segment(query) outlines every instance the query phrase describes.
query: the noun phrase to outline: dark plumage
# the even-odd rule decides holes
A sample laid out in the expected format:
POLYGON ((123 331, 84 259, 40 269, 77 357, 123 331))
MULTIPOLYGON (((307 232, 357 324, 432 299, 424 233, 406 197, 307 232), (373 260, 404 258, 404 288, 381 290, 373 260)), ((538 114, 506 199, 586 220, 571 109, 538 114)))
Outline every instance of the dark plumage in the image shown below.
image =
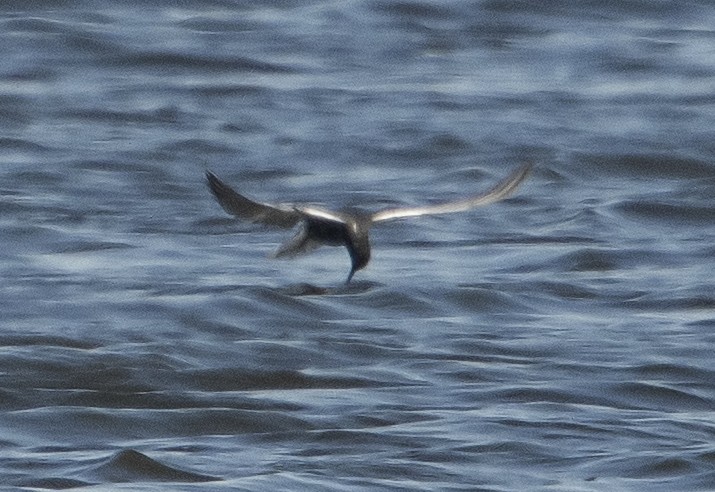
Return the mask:
POLYGON ((208 185, 219 203, 226 212, 244 220, 290 229, 299 223, 299 228, 294 236, 278 248, 273 257, 291 257, 307 253, 322 245, 345 246, 350 256, 352 265, 347 281, 351 280, 355 272, 365 267, 370 259, 369 228, 375 223, 407 217, 465 211, 475 207, 495 202, 512 194, 529 173, 531 165, 525 164, 513 172, 503 180, 486 192, 461 200, 420 207, 386 209, 372 214, 355 211, 334 212, 313 207, 286 204, 274 205, 253 201, 238 193, 222 182, 211 172, 206 173, 208 185))

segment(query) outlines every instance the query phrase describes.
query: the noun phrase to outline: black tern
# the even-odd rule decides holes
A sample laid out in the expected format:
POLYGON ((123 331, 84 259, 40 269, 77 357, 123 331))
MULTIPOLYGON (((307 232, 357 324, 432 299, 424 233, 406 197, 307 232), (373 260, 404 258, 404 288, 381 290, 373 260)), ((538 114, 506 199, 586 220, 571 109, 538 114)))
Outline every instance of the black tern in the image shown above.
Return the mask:
POLYGON ((291 228, 299 223, 299 228, 294 236, 279 247, 273 255, 274 258, 292 257, 307 253, 322 245, 345 246, 351 259, 352 264, 346 283, 349 283, 357 271, 366 267, 370 259, 371 249, 369 238, 369 229, 375 223, 408 217, 466 211, 478 206, 486 205, 503 199, 512 194, 528 175, 532 165, 528 163, 517 169, 486 192, 459 200, 418 207, 400 208, 391 208, 372 213, 355 210, 343 210, 335 212, 309 206, 294 204, 270 204, 254 201, 238 193, 221 181, 212 172, 207 171, 206 176, 209 187, 219 203, 226 212, 246 221, 284 228, 291 228))

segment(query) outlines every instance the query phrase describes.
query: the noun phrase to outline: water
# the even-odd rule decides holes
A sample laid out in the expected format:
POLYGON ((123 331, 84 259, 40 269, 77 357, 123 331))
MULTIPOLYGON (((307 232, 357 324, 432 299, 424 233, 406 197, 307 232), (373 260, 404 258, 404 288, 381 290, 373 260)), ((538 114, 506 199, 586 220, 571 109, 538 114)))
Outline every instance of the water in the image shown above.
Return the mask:
POLYGON ((715 490, 715 335, 715 148, 711 133, 715 114, 715 8, 708 2, 514 2, 508 1, 198 2, 4 2, 0 22, 0 274, 0 484, 8 489, 182 490, 715 490), (374 228, 372 263, 345 287, 349 263, 345 250, 329 248, 290 263, 265 258, 291 232, 267 230, 233 221, 215 204, 202 179, 207 169, 254 198, 382 208, 461 197, 487 188, 528 157, 536 171, 511 200, 469 213, 407 220, 374 228))

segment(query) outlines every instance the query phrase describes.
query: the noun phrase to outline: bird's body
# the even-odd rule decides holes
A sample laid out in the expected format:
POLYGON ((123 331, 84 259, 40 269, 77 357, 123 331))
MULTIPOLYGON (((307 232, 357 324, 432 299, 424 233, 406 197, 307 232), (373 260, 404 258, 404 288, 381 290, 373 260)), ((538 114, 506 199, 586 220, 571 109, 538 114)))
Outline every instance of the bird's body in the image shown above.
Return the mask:
POLYGON ((322 245, 337 246, 345 246, 350 256, 352 265, 347 281, 351 280, 355 272, 365 267, 370 260, 371 250, 369 238, 369 230, 374 223, 429 214, 437 214, 459 212, 498 201, 510 195, 528 175, 531 165, 526 164, 515 171, 487 192, 461 200, 420 207, 387 209, 371 214, 353 210, 334 212, 314 207, 294 205, 272 205, 253 201, 238 193, 222 182, 211 172, 206 173, 208 185, 219 203, 225 211, 241 219, 284 228, 291 228, 299 223, 299 228, 294 236, 279 247, 273 257, 292 257, 307 253, 322 245))

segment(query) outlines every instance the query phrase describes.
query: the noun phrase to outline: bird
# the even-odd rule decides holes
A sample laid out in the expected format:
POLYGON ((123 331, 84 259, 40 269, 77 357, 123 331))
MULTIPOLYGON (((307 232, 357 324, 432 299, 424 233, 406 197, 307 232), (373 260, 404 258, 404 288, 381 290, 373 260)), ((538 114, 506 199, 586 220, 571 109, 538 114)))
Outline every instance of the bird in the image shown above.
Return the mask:
POLYGON ((368 265, 371 255, 369 232, 373 224, 410 217, 460 212, 499 201, 511 195, 531 172, 532 164, 527 162, 516 169, 487 191, 455 201, 451 201, 416 207, 388 208, 373 213, 352 209, 332 211, 308 205, 290 204, 270 204, 252 200, 239 193, 223 182, 212 171, 206 171, 207 184, 217 201, 226 212, 245 221, 288 229, 298 226, 295 235, 281 245, 273 254, 273 258, 288 258, 306 254, 323 245, 346 247, 351 260, 351 266, 346 282, 350 283, 355 273, 368 265))

